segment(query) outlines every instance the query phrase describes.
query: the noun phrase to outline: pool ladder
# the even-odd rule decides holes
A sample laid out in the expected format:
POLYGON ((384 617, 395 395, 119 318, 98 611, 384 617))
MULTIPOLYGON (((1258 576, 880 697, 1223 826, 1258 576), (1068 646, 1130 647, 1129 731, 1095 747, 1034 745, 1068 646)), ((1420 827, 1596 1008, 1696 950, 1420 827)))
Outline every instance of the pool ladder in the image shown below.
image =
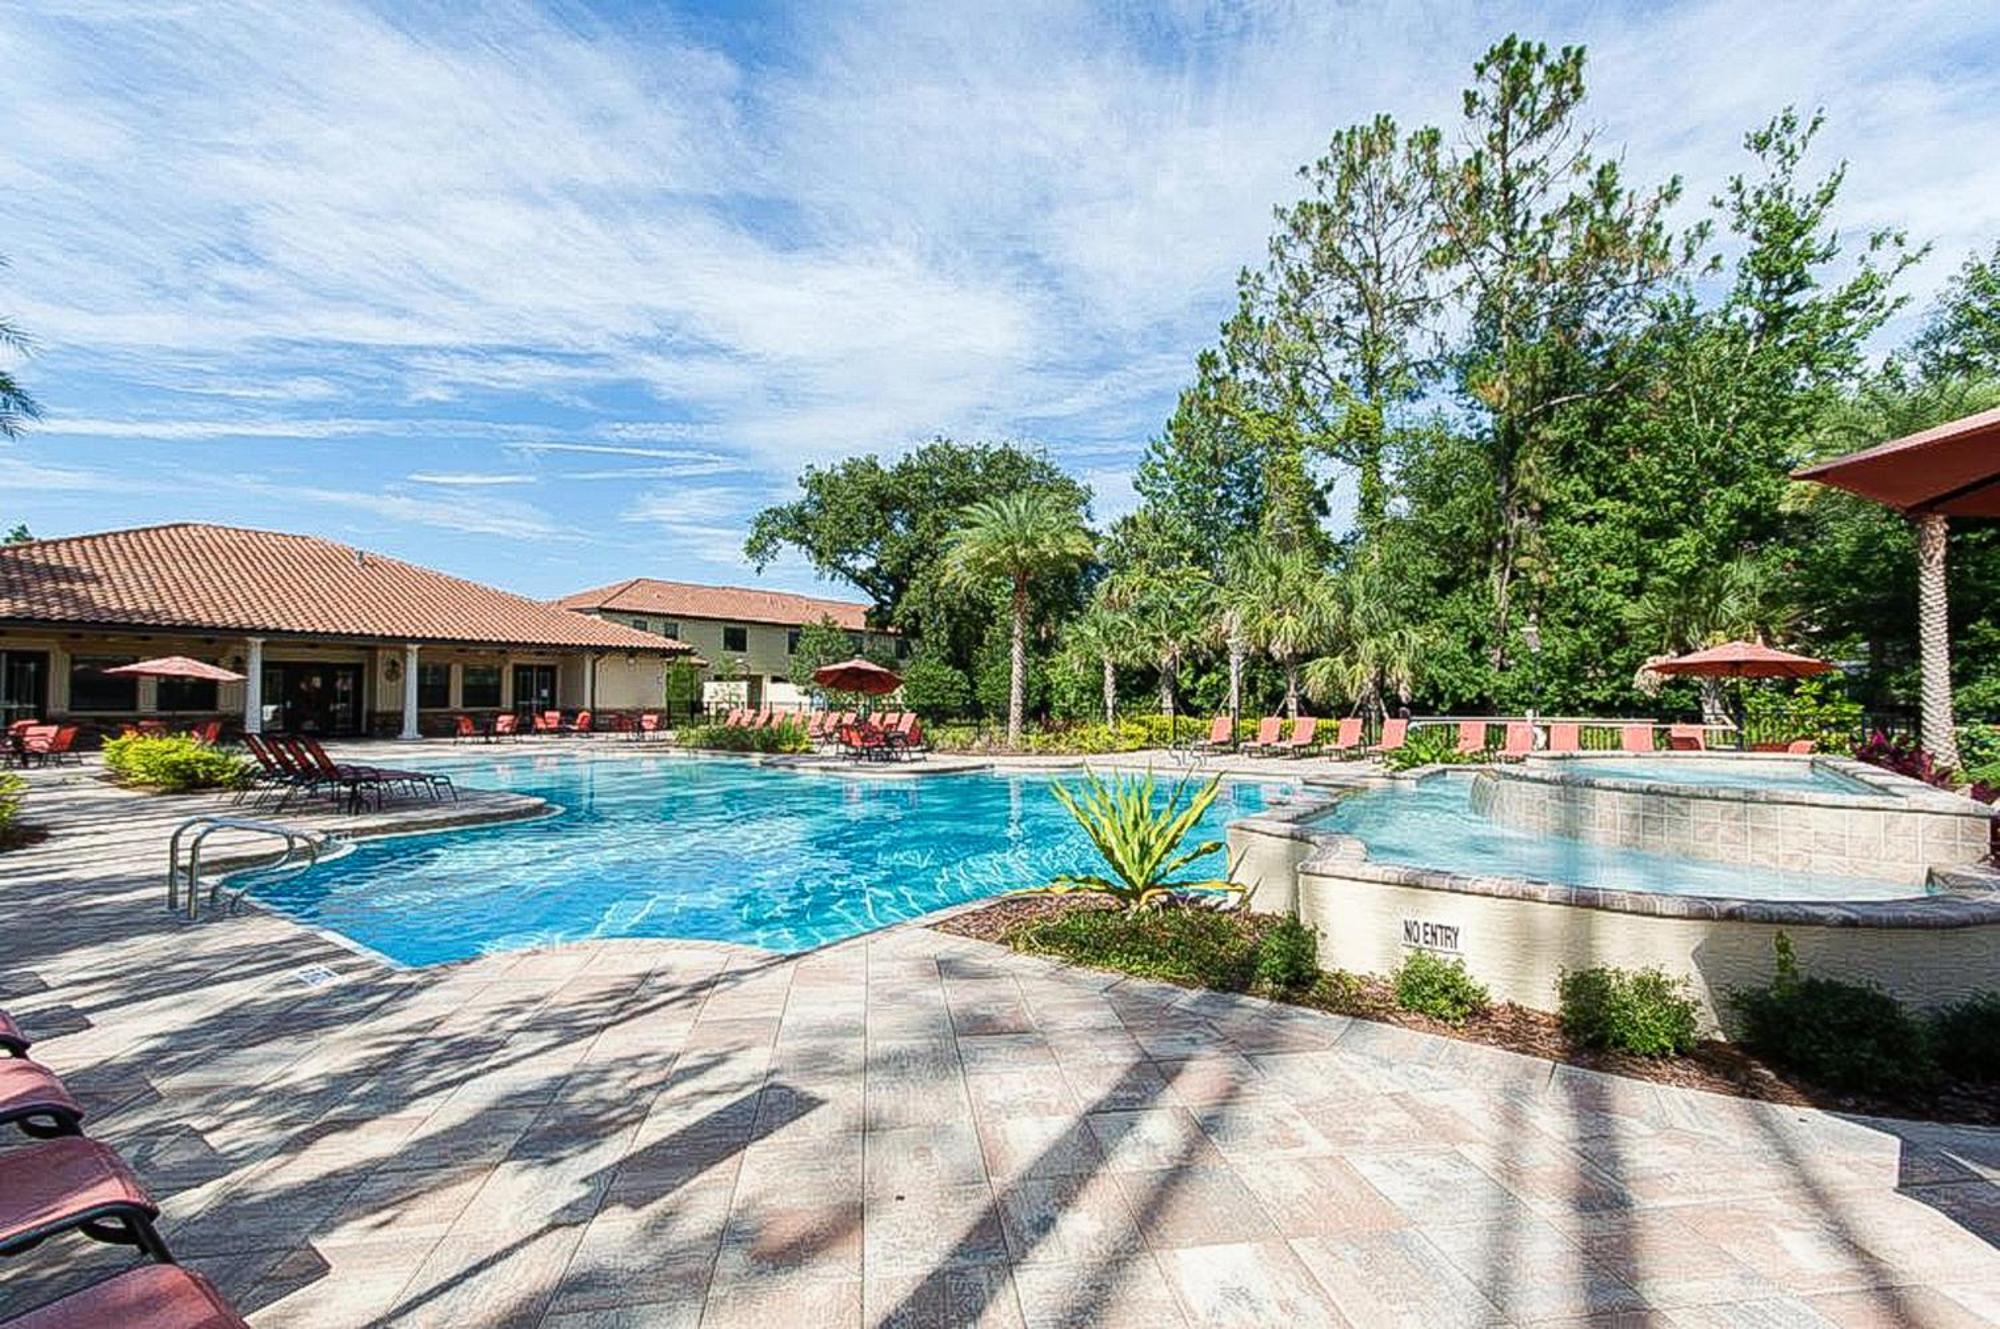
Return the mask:
MULTIPOLYGON (((180 888, 186 886, 185 914, 191 922, 199 916, 202 845, 208 836, 219 830, 245 832, 283 841, 283 847, 267 860, 238 867, 235 872, 299 873, 315 865, 324 835, 272 822, 218 815, 203 815, 186 819, 175 828, 170 839, 166 885, 168 913, 181 910, 180 888)), ((208 905, 215 908, 222 895, 222 883, 219 877, 210 887, 208 905)), ((240 902, 247 886, 229 897, 228 908, 233 911, 240 902)))

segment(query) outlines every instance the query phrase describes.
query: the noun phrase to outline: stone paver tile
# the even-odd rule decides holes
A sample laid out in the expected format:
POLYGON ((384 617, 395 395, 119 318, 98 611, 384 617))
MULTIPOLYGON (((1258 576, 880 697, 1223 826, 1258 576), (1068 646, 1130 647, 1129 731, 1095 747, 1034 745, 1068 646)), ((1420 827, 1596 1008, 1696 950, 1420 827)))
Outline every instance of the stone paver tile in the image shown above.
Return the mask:
POLYGON ((457 1221, 485 1184, 493 1169, 488 1165, 452 1169, 376 1171, 350 1192, 341 1206, 329 1216, 316 1235, 332 1241, 355 1242, 394 1236, 416 1238, 428 1235, 440 1237, 457 1221))
POLYGON ((1223 1244, 1156 1252, 1156 1256, 1182 1306, 1189 1324, 1207 1329, 1263 1329, 1267 1326, 1286 1326, 1293 1329, 1347 1329, 1349 1323, 1284 1242, 1223 1244))
POLYGON ((1025 1005, 1017 995, 1009 995, 1003 998, 983 997, 962 1001, 954 999, 949 1003, 953 1029, 962 1036, 1026 1034, 1035 1032, 1036 1026, 1025 1005))
POLYGON ((691 1308, 697 1315, 705 1300, 717 1253, 717 1244, 696 1245, 678 1242, 643 1218, 621 1217, 602 1218, 589 1225, 567 1267, 549 1310, 554 1314, 640 1304, 691 1308))
POLYGON ((1347 1159, 1365 1180, 1417 1225, 1431 1223, 1446 1215, 1461 1222, 1502 1222, 1532 1216, 1522 1201, 1454 1149, 1387 1154, 1355 1153, 1347 1159))
POLYGON ((1140 1251, 1119 1258, 1079 1265, 1023 1265, 1012 1271, 1023 1320, 1028 1329, 1167 1329, 1187 1323, 1161 1269, 1150 1254, 1140 1251))
POLYGON ((1294 1253, 1312 1273, 1333 1303, 1352 1324, 1370 1329, 1440 1329, 1444 1326, 1504 1326, 1507 1319, 1451 1261, 1417 1231, 1404 1230, 1297 1239, 1290 1243, 1294 1253))
POLYGON ((427 1259, 436 1242, 408 1235, 351 1242, 315 1242, 287 1251, 264 1271, 262 1280, 246 1293, 234 1298, 239 1311, 255 1325, 284 1326, 290 1329, 341 1329, 374 1322, 396 1304, 400 1292, 427 1259))
POLYGON ((933 1125, 923 1125, 872 1131, 866 1137, 865 1187, 869 1195, 886 1195, 983 1184, 987 1176, 981 1155, 980 1134, 968 1119, 933 1125))
POLYGON ((1644 1299, 1604 1264, 1548 1224, 1533 1219, 1495 1224, 1429 1224, 1423 1233, 1496 1306, 1511 1319, 1520 1322, 1645 1309, 1644 1299))
POLYGON ((1040 1032, 997 1032, 977 1036, 961 1035, 957 1040, 957 1046, 966 1074, 975 1074, 1054 1066, 1056 1061, 1048 1039, 1040 1032))
POLYGON ((1904 1329, 1915 1325, 1923 1329, 1989 1329, 1993 1321, 1934 1287, 1908 1286, 1819 1295, 1803 1299, 1815 1313, 1842 1329, 1904 1329))
POLYGON ((1008 1254, 997 1205, 989 1186, 978 1184, 871 1194, 865 1202, 865 1268, 870 1273, 913 1273, 960 1266, 1005 1263, 1008 1254))
POLYGON ((441 1110, 409 1136, 380 1165, 387 1169, 431 1170, 498 1162, 533 1125, 540 1113, 534 1108, 493 1109, 485 1111, 441 1110))
POLYGON ((1156 1063, 1160 1072, 1169 1082, 1172 1101, 1191 1108, 1201 1108, 1252 1097, 1273 1095, 1280 1087, 1263 1074, 1251 1059, 1235 1052, 1178 1059, 1164 1059, 1156 1063))
POLYGON ((1913 1277, 1894 1278, 1829 1215, 1788 1199, 1745 1203, 1684 1206, 1676 1211, 1682 1220, 1788 1292, 1795 1295, 1865 1289, 1879 1282, 1915 1281, 1913 1277))
POLYGON ((715 1274, 716 1283, 733 1285, 780 1281, 834 1281, 859 1278, 862 1271, 863 1206, 859 1195, 819 1197, 800 1193, 791 1204, 733 1208, 724 1227, 715 1274))
POLYGON ((1019 1177, 1045 1177, 1091 1173, 1103 1166, 1104 1156, 1086 1119, 1075 1115, 1005 1117, 980 1123, 978 1139, 987 1176, 998 1184, 1019 1177))
POLYGON ((863 1285, 860 1278, 808 1278, 773 1280, 753 1277, 725 1281, 719 1277, 711 1287, 707 1306, 701 1322, 702 1329, 772 1329, 776 1326, 819 1329, 858 1329, 863 1323, 863 1285))
POLYGON ((1836 1329, 1835 1325, 1803 1301, 1792 1298, 1774 1298, 1766 1300, 1686 1308, 1669 1312, 1669 1323, 1679 1329, 1836 1329))
POLYGON ((1156 1252, 1183 1247, 1268 1241, 1281 1235, 1267 1217, 1259 1201, 1228 1166, 1197 1163, 1156 1171, 1115 1173, 1116 1179, 1145 1241, 1156 1252))
POLYGON ((1258 1200, 1268 1220, 1283 1237, 1327 1236, 1391 1230, 1407 1226, 1410 1219, 1364 1180, 1347 1160, 1337 1157, 1306 1157, 1256 1161, 1238 1160, 1233 1164, 1236 1175, 1258 1200))
POLYGON ((735 1201, 736 1206, 783 1207, 805 1197, 858 1197, 863 1179, 863 1137, 859 1134, 846 1134, 815 1139, 768 1138, 754 1142, 744 1148, 737 1174, 735 1201))
POLYGON ((1087 1120, 1110 1169, 1149 1171, 1192 1163, 1221 1163, 1223 1158, 1192 1112, 1176 1105, 1125 1112, 1092 1113, 1087 1120))
POLYGON ((549 1313, 540 1323, 537 1329, 698 1329, 704 1308, 701 1302, 670 1301, 661 1303, 634 1304, 585 1310, 549 1313))
POLYGON ((1024 1329, 1011 1274, 1003 1265, 967 1267, 945 1267, 919 1273, 876 1273, 872 1267, 864 1283, 865 1322, 872 1329, 1024 1329))
POLYGON ((1458 1145, 1458 1151, 1537 1212, 1550 1215, 1587 1214, 1632 1208, 1632 1197, 1622 1184, 1573 1149, 1542 1136, 1528 1133, 1487 1142, 1458 1145))
POLYGON ((1072 1090, 1078 1105, 1086 1112, 1133 1109, 1163 1105, 1173 1101, 1166 1079, 1153 1064, 1145 1060, 1075 1060, 1059 1056, 1062 1074, 1072 1090))
POLYGON ((1168 1019, 1156 1025, 1127 1022, 1133 1037, 1148 1056, 1161 1061, 1191 1059, 1223 1055, 1238 1052, 1237 1047, 1214 1026, 1183 1019, 1168 1019))
POLYGON ((966 1083, 975 1113, 983 1121, 1018 1115, 1050 1115, 1080 1112, 1080 1106, 1061 1070, 1054 1065, 1037 1065, 1014 1070, 969 1074, 966 1083))
POLYGON ((946 1080, 880 1075, 870 1072, 867 1081, 864 1103, 864 1129, 870 1132, 906 1127, 972 1123, 972 1108, 961 1077, 954 1076, 946 1080))
POLYGON ((1144 1252, 1143 1241, 1114 1179, 1103 1172, 1092 1175, 1017 1179, 1004 1185, 999 1195, 1003 1226, 1011 1257, 1017 1266, 1027 1264, 1083 1264, 1111 1262, 1144 1252))
POLYGON ((1374 1059, 1358 1057, 1336 1050, 1250 1054, 1248 1059, 1266 1085, 1298 1104, 1333 1098, 1393 1092, 1403 1086, 1388 1075, 1374 1059))
POLYGON ((1200 1108, 1195 1114, 1201 1128, 1223 1154, 1231 1159, 1314 1156, 1325 1156, 1337 1152, 1322 1131, 1299 1109, 1280 1098, 1252 1099, 1200 1108))
POLYGON ((456 1329, 469 1324, 496 1325, 535 1324, 545 1311, 583 1234, 582 1227, 559 1227, 519 1233, 448 1236, 437 1244, 380 1322, 401 1329, 456 1329))
POLYGON ((1438 1138, 1394 1095, 1341 1096, 1301 1102, 1295 1110, 1316 1130, 1332 1150, 1345 1153, 1362 1150, 1381 1151, 1439 1146, 1456 1140, 1438 1138))
POLYGON ((1656 1209, 1576 1214, 1551 1221, 1566 1230, 1596 1261, 1639 1291, 1651 1305, 1664 1308, 1762 1300, 1780 1295, 1780 1289, 1756 1270, 1686 1223, 1675 1209, 1656 1209))

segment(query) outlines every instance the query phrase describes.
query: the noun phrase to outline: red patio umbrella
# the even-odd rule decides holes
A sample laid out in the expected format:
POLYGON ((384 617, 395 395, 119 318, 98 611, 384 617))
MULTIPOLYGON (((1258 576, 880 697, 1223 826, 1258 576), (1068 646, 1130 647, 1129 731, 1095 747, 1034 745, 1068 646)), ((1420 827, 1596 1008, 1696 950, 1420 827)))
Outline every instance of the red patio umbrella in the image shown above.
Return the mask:
POLYGON ((894 691, 902 685, 902 678, 893 671, 865 659, 857 657, 848 660, 826 665, 815 670, 812 676, 815 683, 832 690, 870 695, 883 695, 894 691))
POLYGON ((1648 665, 1649 669, 1660 674, 1741 678, 1800 678, 1829 672, 1835 667, 1828 662, 1751 642, 1733 641, 1648 665))
POLYGON ((220 683, 244 681, 245 675, 185 656, 171 656, 139 661, 127 665, 105 668, 105 674, 210 681, 220 683))
POLYGON ((1901 511, 1917 528, 1919 647, 1922 694, 1921 743, 1945 766, 1958 764, 1951 695, 1946 568, 1949 518, 1956 517, 2000 517, 2000 407, 1796 471, 1793 477, 1837 487, 1901 511))

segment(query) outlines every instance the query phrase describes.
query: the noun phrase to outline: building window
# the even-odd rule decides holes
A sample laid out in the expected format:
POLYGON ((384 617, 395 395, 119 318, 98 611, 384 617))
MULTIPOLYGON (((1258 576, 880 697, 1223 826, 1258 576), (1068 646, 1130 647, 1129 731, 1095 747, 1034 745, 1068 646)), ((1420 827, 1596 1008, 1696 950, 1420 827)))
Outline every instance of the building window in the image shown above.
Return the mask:
POLYGON ((137 712, 137 677, 106 675, 103 671, 107 668, 133 663, 134 656, 75 656, 70 661, 70 710, 74 712, 137 712))
POLYGON ((418 667, 418 706, 424 709, 442 709, 450 706, 450 665, 442 663, 420 663, 418 667))
POLYGON ((788 656, 796 656, 802 634, 800 629, 793 629, 788 631, 787 636, 786 652, 788 656))
POLYGON ((470 709, 497 709, 501 704, 501 666, 489 664, 467 664, 462 669, 461 696, 463 707, 470 709))
POLYGON ((644 631, 648 630, 648 620, 642 616, 635 616, 628 620, 630 626, 639 630, 644 631))
POLYGON ((747 651, 747 628, 743 626, 725 625, 722 634, 724 651, 741 652, 747 651))
POLYGON ((217 684, 212 680, 162 678, 157 681, 156 710, 163 712, 212 712, 218 709, 217 684))
POLYGON ((659 634, 669 639, 678 640, 680 635, 680 626, 677 621, 665 620, 660 623, 658 628, 659 634))

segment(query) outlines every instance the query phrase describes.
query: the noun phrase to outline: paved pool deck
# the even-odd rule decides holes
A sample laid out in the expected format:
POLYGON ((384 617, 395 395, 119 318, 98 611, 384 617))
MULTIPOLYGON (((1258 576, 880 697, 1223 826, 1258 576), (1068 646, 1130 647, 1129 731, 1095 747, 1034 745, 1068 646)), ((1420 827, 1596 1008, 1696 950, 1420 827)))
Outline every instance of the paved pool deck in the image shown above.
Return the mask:
MULTIPOLYGON (((187 1262, 212 1274, 256 1326, 1149 1326, 1964 1326, 2000 1323, 2000 1132, 1849 1118, 1642 1084, 1390 1027, 1067 968, 911 924, 793 958, 704 943, 593 942, 424 970, 396 970, 257 911, 185 925, 164 915, 158 877, 172 817, 205 801, 153 799, 37 772, 34 802, 58 834, 0 858, 0 996, 89 1105, 91 1132, 122 1150, 164 1205, 163 1233, 187 1262)), ((124 1252, 66 1238, 0 1263, 0 1318, 130 1261, 124 1252)))

